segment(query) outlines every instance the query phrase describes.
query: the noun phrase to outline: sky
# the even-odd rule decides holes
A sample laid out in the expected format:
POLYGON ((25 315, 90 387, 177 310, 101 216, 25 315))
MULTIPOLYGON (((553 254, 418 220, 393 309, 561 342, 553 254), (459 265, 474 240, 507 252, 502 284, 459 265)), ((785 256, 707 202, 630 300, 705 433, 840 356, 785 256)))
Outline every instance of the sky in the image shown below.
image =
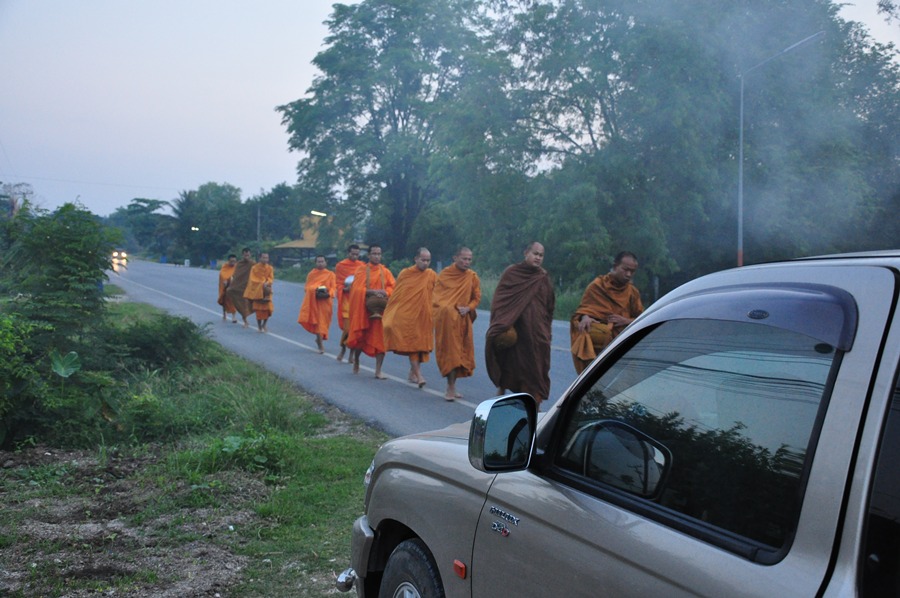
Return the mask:
MULTIPOLYGON (((0 183, 27 183, 34 189, 33 203, 50 211, 67 202, 76 202, 104 217, 138 197, 169 201, 208 182, 227 183, 241 189, 244 200, 268 191, 280 183, 294 184, 299 155, 288 150, 288 134, 275 107, 303 97, 317 73, 311 61, 323 47, 333 0, 95 0, 0 0, 0 183)), ((842 8, 842 18, 863 22, 877 41, 900 43, 900 23, 887 24, 876 12, 877 0, 858 0, 842 8)))

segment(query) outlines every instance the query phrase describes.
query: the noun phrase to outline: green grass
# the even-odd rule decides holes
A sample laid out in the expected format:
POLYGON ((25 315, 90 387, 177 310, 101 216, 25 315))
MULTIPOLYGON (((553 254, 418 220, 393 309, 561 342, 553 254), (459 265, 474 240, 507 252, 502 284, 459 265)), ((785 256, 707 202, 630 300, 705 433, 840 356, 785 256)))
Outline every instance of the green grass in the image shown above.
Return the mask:
MULTIPOLYGON (((35 438, 2 460, 33 456, 33 462, 0 470, 0 491, 4 496, 4 508, 0 510, 0 562, 15 563, 16 571, 28 579, 28 588, 11 591, 10 596, 59 596, 80 592, 133 591, 173 587, 170 575, 159 573, 140 561, 143 554, 157 549, 163 555, 177 555, 200 544, 218 547, 244 562, 240 575, 227 586, 227 596, 318 596, 331 586, 332 572, 348 565, 351 522, 363 512, 363 474, 385 436, 305 395, 294 386, 214 345, 202 361, 159 369, 130 371, 121 393, 114 398, 116 441, 104 440, 94 448, 75 450, 62 462, 50 462, 49 438, 35 438), (93 524, 106 526, 100 536, 37 538, 33 529, 45 530, 47 525, 70 524, 77 529, 93 524), (114 554, 122 566, 83 564, 114 554), (76 575, 65 565, 81 563, 76 575)), ((161 316, 147 306, 125 302, 109 304, 110 316, 122 322, 150 321, 161 316)))
POLYGON ((117 297, 125 295, 124 290, 120 287, 114 284, 105 283, 103 288, 105 296, 110 297, 117 297))

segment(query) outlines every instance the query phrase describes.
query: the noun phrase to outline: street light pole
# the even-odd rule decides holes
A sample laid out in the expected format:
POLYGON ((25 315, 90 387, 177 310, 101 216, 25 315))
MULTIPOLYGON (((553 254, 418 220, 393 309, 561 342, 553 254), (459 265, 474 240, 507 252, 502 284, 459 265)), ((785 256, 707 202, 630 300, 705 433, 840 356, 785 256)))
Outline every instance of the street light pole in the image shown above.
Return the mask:
POLYGON ((744 161, 743 157, 744 139, 744 80, 746 75, 773 60, 800 46, 805 44, 825 34, 824 29, 793 44, 755 65, 739 73, 740 86, 739 131, 739 151, 738 180, 737 249, 737 264, 740 268, 743 264, 743 167, 744 161))

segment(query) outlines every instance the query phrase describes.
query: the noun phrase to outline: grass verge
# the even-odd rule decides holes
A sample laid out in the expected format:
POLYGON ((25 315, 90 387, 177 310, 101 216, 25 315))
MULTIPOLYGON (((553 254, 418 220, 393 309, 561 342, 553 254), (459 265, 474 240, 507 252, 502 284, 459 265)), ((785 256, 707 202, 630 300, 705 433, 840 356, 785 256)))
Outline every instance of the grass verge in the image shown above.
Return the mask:
MULTIPOLYGON (((138 597, 166 595, 192 596, 211 595, 243 597, 321 596, 333 593, 333 575, 348 564, 350 525, 363 509, 363 475, 376 449, 387 437, 282 380, 215 346, 204 361, 170 370, 132 371, 126 391, 117 403, 117 415, 131 440, 85 448, 56 447, 48 438, 31 438, 13 451, 0 452, 0 595, 15 597, 111 594, 138 597)), ((149 307, 126 303, 109 306, 131 319, 161 318, 149 307)))

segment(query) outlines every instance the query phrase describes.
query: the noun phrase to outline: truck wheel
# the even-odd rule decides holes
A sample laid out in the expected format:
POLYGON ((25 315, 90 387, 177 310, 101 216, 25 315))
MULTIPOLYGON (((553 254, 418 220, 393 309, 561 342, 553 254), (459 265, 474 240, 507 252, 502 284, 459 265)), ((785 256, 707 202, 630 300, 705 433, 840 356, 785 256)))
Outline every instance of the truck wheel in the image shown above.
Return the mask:
POLYGON ((431 555, 421 540, 413 539, 400 543, 391 554, 384 572, 378 595, 385 598, 444 598, 444 593, 437 567, 431 555))

